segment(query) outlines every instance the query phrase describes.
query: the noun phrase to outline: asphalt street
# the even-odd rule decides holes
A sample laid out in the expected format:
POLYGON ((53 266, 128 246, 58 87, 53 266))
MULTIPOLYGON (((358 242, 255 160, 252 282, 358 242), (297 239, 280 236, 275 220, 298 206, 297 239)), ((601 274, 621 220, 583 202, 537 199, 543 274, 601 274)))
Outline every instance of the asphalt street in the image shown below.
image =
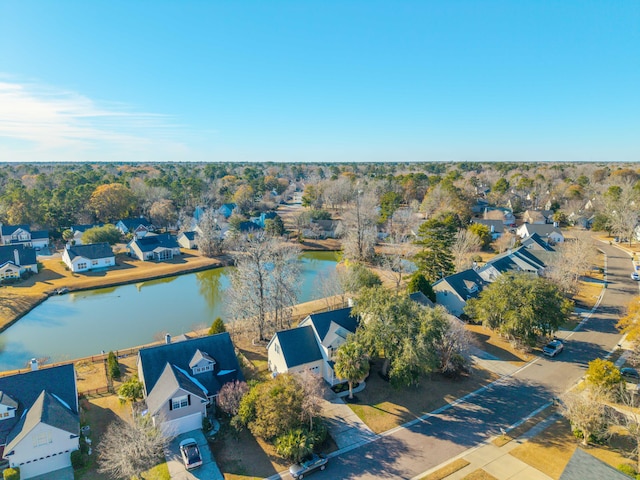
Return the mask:
POLYGON ((628 254, 612 246, 603 244, 598 246, 607 254, 607 286, 597 311, 575 332, 559 332, 558 337, 567 338, 564 351, 555 358, 537 358, 511 377, 502 379, 488 388, 445 410, 409 427, 396 429, 370 443, 332 458, 325 471, 312 474, 315 479, 383 479, 398 478, 409 479, 444 462, 470 448, 475 447, 533 412, 567 390, 582 377, 589 361, 603 357, 615 347, 621 337, 615 326, 631 298, 638 293, 638 283, 630 279, 632 264, 628 254))

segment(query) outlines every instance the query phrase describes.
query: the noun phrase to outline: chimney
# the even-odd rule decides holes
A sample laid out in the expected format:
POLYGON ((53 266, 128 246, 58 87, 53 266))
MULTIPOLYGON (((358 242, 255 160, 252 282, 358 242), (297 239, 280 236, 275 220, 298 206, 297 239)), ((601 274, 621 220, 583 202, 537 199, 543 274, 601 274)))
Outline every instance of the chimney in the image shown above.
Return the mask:
POLYGON ((165 344, 170 344, 171 342, 171 335, 169 334, 165 334, 165 344))
POLYGON ((36 371, 39 369, 39 365, 37 360, 36 358, 32 358, 30 362, 31 371, 36 371))
POLYGON ((18 249, 14 249, 14 259, 16 266, 20 266, 20 257, 18 249))
POLYGON ((493 233, 495 233, 495 225, 491 224, 490 228, 490 232, 493 233))

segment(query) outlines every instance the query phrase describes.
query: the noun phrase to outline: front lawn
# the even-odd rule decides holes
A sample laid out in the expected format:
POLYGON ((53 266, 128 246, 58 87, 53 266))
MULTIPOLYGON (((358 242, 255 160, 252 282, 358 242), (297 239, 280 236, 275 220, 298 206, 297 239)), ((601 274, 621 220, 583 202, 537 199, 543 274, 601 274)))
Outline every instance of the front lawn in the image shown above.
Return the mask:
POLYGON ((437 373, 422 379, 418 387, 395 389, 386 381, 382 379, 379 373, 382 361, 378 360, 372 367, 370 376, 367 380, 365 390, 355 395, 357 402, 349 403, 349 407, 376 433, 380 433, 420 417, 461 397, 497 379, 497 375, 482 369, 474 368, 471 374, 457 379, 449 379, 437 373))

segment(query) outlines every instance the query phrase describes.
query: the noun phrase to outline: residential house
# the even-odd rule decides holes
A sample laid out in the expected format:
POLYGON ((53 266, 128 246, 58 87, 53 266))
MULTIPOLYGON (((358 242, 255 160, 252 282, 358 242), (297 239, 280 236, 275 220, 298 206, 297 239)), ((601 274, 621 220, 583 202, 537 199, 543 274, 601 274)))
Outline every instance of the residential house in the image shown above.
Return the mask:
POLYGON ((296 204, 302 204, 303 191, 296 191, 292 193, 291 202, 291 203, 296 204))
POLYGON ((234 227, 230 227, 229 229, 225 231, 224 236, 227 237, 234 235, 246 236, 260 231, 263 229, 259 225, 251 221, 243 221, 238 224, 234 227))
POLYGON ((592 225, 594 219, 594 215, 589 214, 588 216, 576 212, 572 212, 567 218, 570 225, 584 229, 590 229, 592 225))
POLYGON ((127 246, 127 251, 130 256, 139 260, 146 261, 160 261, 171 260, 175 256, 181 254, 179 245, 175 236, 168 234, 151 234, 141 238, 135 237, 127 246))
POLYGON ((27 272, 37 273, 38 271, 35 249, 26 246, 22 244, 16 244, 14 245, 0 246, 0 282, 9 279, 14 279, 19 278, 27 272))
POLYGON ((62 255, 62 260, 72 272, 77 273, 106 268, 116 265, 115 256, 110 245, 106 242, 94 244, 67 246, 62 255))
POLYGON ((28 225, 16 225, 12 226, 8 225, 0 224, 0 236, 2 245, 14 245, 19 244, 39 250, 48 247, 49 243, 49 235, 47 230, 36 231, 32 231, 28 225))
POLYGON ((265 228, 265 224, 266 220, 272 220, 277 217, 278 217, 277 213, 274 211, 271 211, 267 212, 262 212, 259 217, 255 217, 250 220, 257 225, 262 228, 265 228))
POLYGON ((72 364, 38 370, 37 360, 33 359, 31 372, 0 377, 0 456, 8 461, 10 467, 18 467, 20 471, 20 478, 25 479, 47 474, 71 466, 71 452, 79 449, 80 426, 75 372, 72 364))
POLYGON ((473 218, 471 222, 487 226, 489 228, 492 238, 492 240, 496 240, 502 236, 504 232, 504 223, 502 220, 498 220, 473 218))
POLYGON ((557 225, 543 224, 545 225, 524 223, 519 227, 517 228, 516 233, 519 237, 523 239, 536 233, 544 240, 548 243, 553 244, 564 242, 564 236, 557 225))
POLYGON ((520 244, 530 250, 537 250, 554 251, 554 248, 541 237, 536 233, 535 233, 528 237, 527 237, 520 242, 520 244))
POLYGON ((459 317, 462 313, 468 299, 477 297, 486 284, 485 280, 473 269, 469 269, 443 278, 433 284, 433 289, 436 295, 436 304, 442 305, 452 314, 459 317))
POLYGON ((222 206, 218 209, 218 213, 224 217, 226 219, 228 219, 233 213, 237 207, 238 206, 234 203, 228 203, 221 205, 222 206))
POLYGON ((136 238, 142 238, 155 229, 152 223, 144 217, 140 216, 141 217, 129 218, 123 219, 118 221, 115 226, 125 235, 130 233, 136 238))
POLYGON ((83 245, 82 237, 86 231, 92 228, 102 227, 105 225, 101 223, 97 224, 93 224, 73 225, 68 228, 73 232, 73 236, 70 242, 75 245, 83 245))
POLYGON ((282 373, 299 373, 306 370, 318 375, 331 385, 343 382, 335 377, 334 368, 334 362, 335 354, 339 346, 345 342, 348 335, 355 333, 360 319, 351 315, 351 307, 309 315, 295 328, 278 332, 273 336, 267 347, 269 370, 275 375, 282 373))
POLYGON ((198 232, 194 231, 188 232, 181 232, 177 237, 177 242, 180 247, 187 249, 193 249, 197 248, 197 244, 198 232))
POLYGON ((143 391, 148 411, 156 425, 169 435, 176 435, 202 428, 202 421, 215 407, 215 400, 221 387, 228 382, 244 380, 230 336, 227 332, 219 334, 174 342, 168 334, 163 345, 143 348, 139 351, 137 363, 138 375, 143 385, 143 391))
POLYGON ((538 275, 542 273, 545 267, 545 263, 529 252, 526 248, 521 246, 518 249, 506 252, 493 258, 477 271, 478 275, 486 282, 493 282, 500 276, 507 273, 528 273, 538 275))
POLYGON ((630 477, 589 453, 581 448, 576 448, 560 477, 560 480, 575 480, 596 479, 619 480, 629 480, 630 477))
POLYGON ((511 210, 507 208, 487 207, 484 213, 484 219, 497 219, 502 220, 504 226, 515 226, 516 222, 516 219, 511 210))
POLYGON ((548 223, 546 218, 542 211, 536 210, 526 210, 523 215, 523 222, 531 224, 544 224, 548 223))

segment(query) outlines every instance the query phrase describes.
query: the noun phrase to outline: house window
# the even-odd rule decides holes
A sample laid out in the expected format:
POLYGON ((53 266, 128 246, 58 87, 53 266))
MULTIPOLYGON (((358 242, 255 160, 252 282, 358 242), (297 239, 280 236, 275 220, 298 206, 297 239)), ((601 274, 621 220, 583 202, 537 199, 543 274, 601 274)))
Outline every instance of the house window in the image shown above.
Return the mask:
POLYGON ((5 418, 9 416, 9 412, 4 412, 3 415, 4 419, 5 418))
POLYGON ((174 410, 187 407, 188 405, 188 397, 186 396, 181 396, 183 397, 179 397, 172 399, 172 409, 174 410))
POLYGON ((52 443, 52 437, 50 432, 40 432, 37 436, 34 436, 33 441, 33 446, 36 447, 52 443))
POLYGON ((97 260, 92 260, 92 266, 95 266, 99 264, 99 261, 97 260))
POLYGON ((83 263, 78 263, 77 266, 78 269, 86 269, 87 267, 87 263, 85 262, 81 262, 83 263))
POLYGON ((274 349, 277 354, 280 354, 280 349, 278 344, 276 344, 278 343, 274 344, 274 349))

